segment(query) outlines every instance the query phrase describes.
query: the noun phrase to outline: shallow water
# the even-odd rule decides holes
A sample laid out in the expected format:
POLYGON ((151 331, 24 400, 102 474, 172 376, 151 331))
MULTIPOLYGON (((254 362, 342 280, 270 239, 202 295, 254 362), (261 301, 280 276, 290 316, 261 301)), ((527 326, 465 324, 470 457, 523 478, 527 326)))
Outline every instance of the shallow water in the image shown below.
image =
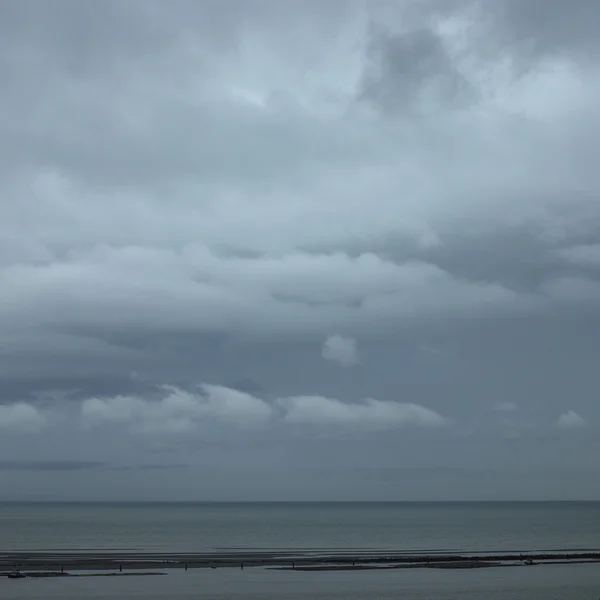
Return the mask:
MULTIPOLYGON (((392 550, 396 552, 449 552, 598 550, 600 546, 600 503, 462 503, 448 504, 0 504, 0 551, 59 549, 81 549, 171 552, 196 552, 232 549, 351 549, 392 550)), ((600 595, 600 563, 584 565, 562 565, 461 570, 416 569, 387 571, 313 572, 275 571, 261 568, 173 571, 164 577, 121 577, 0 580, 0 599, 5 600, 129 600, 183 600, 195 598, 262 600, 383 600, 399 598, 407 600, 596 600, 600 595)))
POLYGON ((260 569, 230 570, 174 571, 163 577, 67 578, 47 580, 0 580, 0 597, 4 600, 126 600, 133 599, 158 600, 190 600, 200 598, 214 600, 393 600, 596 600, 600 595, 600 565, 567 565, 484 569, 464 571, 413 570, 400 571, 303 573, 260 569))

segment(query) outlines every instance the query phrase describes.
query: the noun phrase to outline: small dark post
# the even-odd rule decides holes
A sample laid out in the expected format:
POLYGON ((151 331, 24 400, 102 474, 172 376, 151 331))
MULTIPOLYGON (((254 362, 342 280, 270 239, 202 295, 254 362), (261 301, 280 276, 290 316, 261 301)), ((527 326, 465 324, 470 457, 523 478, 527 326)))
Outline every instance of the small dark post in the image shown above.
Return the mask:
POLYGON ((244 568, 244 564, 245 563, 241 562, 241 570, 245 569, 244 568))
POLYGON ((122 572, 122 564, 120 564, 119 567, 119 571, 122 572))
POLYGON ((61 565, 61 574, 64 573, 64 567, 65 566, 61 565))
POLYGON ((353 569, 355 566, 355 562, 353 559, 352 564, 353 569))
POLYGON ((188 569, 188 565, 186 561, 185 566, 185 571, 189 570, 188 569))

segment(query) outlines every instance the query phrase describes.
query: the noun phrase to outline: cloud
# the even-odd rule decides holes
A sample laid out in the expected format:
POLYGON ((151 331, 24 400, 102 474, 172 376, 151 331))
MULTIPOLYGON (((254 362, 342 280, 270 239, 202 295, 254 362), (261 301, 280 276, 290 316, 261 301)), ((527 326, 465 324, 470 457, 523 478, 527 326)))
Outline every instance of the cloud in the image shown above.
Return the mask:
POLYGON ((318 396, 299 396, 280 399, 279 404, 285 409, 284 422, 292 424, 331 426, 348 426, 369 429, 392 429, 405 426, 438 427, 445 424, 446 420, 436 412, 422 406, 410 403, 404 403, 367 399, 360 403, 347 403, 337 399, 318 396))
POLYGON ((503 48, 512 50, 516 58, 531 66, 541 59, 565 58, 586 62, 597 57, 600 51, 600 45, 593 34, 594 28, 600 25, 597 7, 592 0, 579 0, 576 10, 572 10, 560 0, 535 0, 525 3, 514 0, 502 0, 493 6, 491 11, 485 3, 480 3, 488 17, 487 22, 489 35, 503 42, 503 48))
POLYGON ((22 402, 5 405, 0 405, 0 429, 15 433, 22 432, 32 433, 41 430, 46 424, 46 418, 35 406, 22 402))
POLYGON ((109 331, 124 327, 133 332, 142 329, 159 332, 165 330, 223 331, 234 334, 309 334, 337 324, 359 330, 392 321, 395 327, 401 327, 404 319, 434 315, 484 314, 488 312, 523 310, 529 300, 499 284, 462 280, 434 265, 418 261, 396 263, 367 252, 354 258, 343 252, 327 254, 294 253, 271 257, 249 257, 223 256, 193 242, 181 250, 103 246, 72 254, 68 259, 45 264, 13 265, 0 271, 0 281, 4 290, 4 318, 15 326, 30 321, 31 311, 36 311, 37 321, 59 329, 72 327, 109 331), (41 296, 45 299, 42 307, 37 301, 41 296))
POLYGON ((596 268, 600 267, 600 244, 590 244, 588 245, 582 245, 564 249, 559 251, 559 256, 567 262, 577 266, 591 268, 596 268))
POLYGON ((138 471, 138 472, 153 471, 176 471, 182 469, 188 469, 190 465, 182 463, 166 463, 162 464, 158 463, 151 463, 147 464, 127 465, 108 465, 107 468, 112 471, 129 471, 133 472, 138 471))
POLYGON ((344 367, 348 367, 359 363, 357 345, 355 339, 337 335, 331 335, 326 338, 322 348, 322 357, 326 360, 335 362, 344 367))
POLYGON ((573 276, 558 277, 545 283, 544 289, 549 298, 553 299, 557 305, 567 306, 577 304, 579 308, 586 306, 596 307, 600 298, 600 281, 590 278, 582 276, 572 275, 573 276))
MULTIPOLYGON (((4 18, 7 93, 2 98, 2 132, 6 145, 0 182, 6 202, 0 203, 0 222, 7 224, 0 240, 1 325, 6 374, 39 371, 76 373, 141 369, 162 336, 192 332, 258 339, 321 339, 331 331, 394 337, 419 322, 468 317, 515 316, 547 309, 546 289, 535 279, 540 273, 504 251, 517 233, 547 256, 555 253, 552 238, 566 243, 593 232, 597 173, 590 159, 599 123, 593 101, 596 78, 581 79, 572 64, 558 64, 549 72, 540 66, 518 80, 503 72, 504 52, 491 63, 479 45, 489 18, 459 2, 450 10, 431 2, 394 7, 374 6, 367 16, 360 2, 325 8, 303 3, 286 13, 265 6, 256 14, 240 6, 235 16, 185 2, 174 12, 136 2, 127 12, 112 2, 51 13, 28 11, 12 2, 4 18), (33 94, 29 78, 16 77, 26 56, 37 56, 39 72, 31 77, 42 92, 33 94), (145 337, 138 352, 124 347, 123 337, 145 337), (413 115, 428 102, 436 108, 427 120, 413 115), (487 247, 455 261, 459 248, 487 247), (294 31, 292 45, 278 33, 281 26, 294 31), (73 31, 87 31, 85 53, 73 31), (357 95, 374 110, 365 112, 357 95), (49 360, 31 360, 37 352, 49 360)), ((493 15, 506 35, 519 25, 517 8, 510 3, 493 15)))
POLYGON ((189 465, 172 463, 162 464, 114 465, 99 461, 78 460, 4 460, 0 461, 0 471, 11 472, 66 472, 93 471, 155 471, 185 469, 189 465))
POLYGON ((420 112, 465 102, 469 99, 469 84, 463 77, 449 54, 445 39, 429 28, 418 28, 409 31, 393 32, 374 29, 370 37, 368 55, 370 59, 362 77, 358 97, 387 112, 396 113, 416 110, 420 112))
POLYGON ((105 463, 97 461, 67 460, 16 460, 12 461, 4 460, 0 462, 0 471, 64 471, 68 472, 73 471, 80 471, 101 469, 107 466, 105 463))
MULTIPOLYGON (((583 448, 594 436, 562 436, 556 422, 568 397, 592 429, 600 416, 596 398, 600 314, 600 171, 597 165, 600 135, 600 51, 597 1, 580 0, 577 10, 561 0, 464 0, 228 2, 80 0, 32 1, 6 0, 0 5, 0 366, 0 455, 53 461, 72 456, 113 465, 153 464, 152 448, 169 446, 173 465, 187 463, 220 473, 241 463, 277 469, 321 467, 332 440, 339 441, 336 468, 408 457, 415 468, 428 468, 441 456, 449 467, 517 469, 526 455, 536 469, 557 463, 574 468, 593 454, 583 448), (361 367, 338 375, 315 350, 333 333, 359 342, 361 367), (425 423, 437 419, 414 405, 449 420, 451 424, 412 452, 425 423), (356 450, 347 438, 328 433, 349 428, 369 432, 356 450), (508 397, 519 411, 492 411, 508 397), (195 387, 197 382, 221 382, 225 388, 195 387), (35 436, 10 435, 24 430, 39 431, 35 436)), ((133 485, 193 493, 190 478, 180 470, 115 472, 108 469, 73 472, 73 491, 110 495, 133 485)), ((3 477, 34 497, 48 486, 36 472, 5 472, 3 477)), ((275 488, 273 473, 261 480, 247 477, 246 498, 275 488)), ((289 474, 287 494, 319 495, 289 474)), ((359 478, 340 495, 361 494, 366 482, 359 478)), ((507 474, 505 495, 520 496, 507 474)), ((590 493, 588 477, 579 483, 578 494, 590 493)), ((437 482, 438 497, 448 496, 446 484, 437 482)), ((47 477, 67 481, 67 471, 47 477)), ((236 480, 228 493, 241 493, 236 480)))
POLYGON ((568 410, 560 415, 557 421, 557 426, 561 429, 576 429, 587 426, 587 422, 578 414, 572 410, 568 410))
POLYGON ((84 424, 89 427, 105 424, 124 425, 134 433, 159 434, 184 434, 196 432, 202 424, 212 427, 219 424, 241 430, 269 424, 273 429, 279 424, 351 426, 368 431, 372 429, 384 429, 408 426, 434 427, 446 424, 447 420, 434 411, 415 404, 369 399, 359 403, 345 402, 337 399, 318 396, 296 396, 278 398, 274 404, 278 410, 274 410, 271 404, 252 395, 229 388, 203 384, 200 393, 189 392, 178 388, 164 386, 165 396, 158 400, 119 396, 110 398, 88 398, 81 403, 81 416, 84 424))
MULTIPOLYGON (((0 406, 1 424, 10 431, 37 431, 48 424, 58 431, 76 431, 78 422, 88 431, 93 429, 122 428, 133 434, 164 435, 185 439, 232 441, 243 433, 255 433, 269 437, 281 435, 289 425, 304 429, 309 436, 313 427, 349 429, 365 433, 403 428, 426 428, 451 427, 455 434, 475 438, 479 435, 488 435, 498 429, 495 420, 468 419, 463 415, 442 416, 438 411, 416 403, 367 398, 359 402, 320 395, 292 395, 266 399, 235 389, 218 385, 200 384, 188 389, 170 385, 161 385, 143 395, 92 397, 62 405, 62 409, 20 404, 0 406), (71 407, 77 407, 79 416, 74 419, 71 407)), ((500 433, 502 438, 528 439, 552 434, 540 424, 539 417, 520 417, 517 423, 507 417, 520 409, 514 402, 500 402, 493 406, 494 410, 503 414, 500 433)), ((576 411, 570 410, 561 414, 556 423, 558 429, 572 429, 586 426, 587 422, 576 411)), ((79 463, 66 461, 64 470, 78 468, 79 463)), ((98 461, 82 461, 82 465, 98 466, 98 461)), ((16 461, 25 465, 38 465, 37 461, 16 461)), ((64 465, 59 459, 49 465, 64 465)))
POLYGON ((120 396, 109 398, 91 398, 84 400, 81 406, 81 413, 84 424, 89 426, 105 423, 124 424, 130 426, 133 430, 148 433, 185 433, 195 431, 202 421, 221 423, 236 427, 251 427, 268 422, 271 417, 271 408, 267 403, 249 394, 225 387, 204 384, 197 393, 170 386, 163 386, 164 396, 158 400, 150 400, 132 396, 120 396))

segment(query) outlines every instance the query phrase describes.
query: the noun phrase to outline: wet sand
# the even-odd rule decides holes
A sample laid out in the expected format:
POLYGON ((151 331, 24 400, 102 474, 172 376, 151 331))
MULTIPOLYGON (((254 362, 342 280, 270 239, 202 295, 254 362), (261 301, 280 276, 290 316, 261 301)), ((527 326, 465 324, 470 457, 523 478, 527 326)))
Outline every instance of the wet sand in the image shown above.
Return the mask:
POLYGON ((446 555, 414 555, 365 552, 291 552, 248 551, 201 553, 148 553, 73 551, 0 552, 0 573, 7 574, 16 567, 24 573, 52 573, 54 577, 75 571, 106 571, 123 575, 143 571, 154 573, 158 570, 178 568, 184 569, 219 568, 242 568, 260 567, 281 570, 312 571, 335 571, 415 568, 460 569, 518 566, 534 566, 538 564, 551 564, 585 562, 600 562, 600 553, 537 553, 446 555))

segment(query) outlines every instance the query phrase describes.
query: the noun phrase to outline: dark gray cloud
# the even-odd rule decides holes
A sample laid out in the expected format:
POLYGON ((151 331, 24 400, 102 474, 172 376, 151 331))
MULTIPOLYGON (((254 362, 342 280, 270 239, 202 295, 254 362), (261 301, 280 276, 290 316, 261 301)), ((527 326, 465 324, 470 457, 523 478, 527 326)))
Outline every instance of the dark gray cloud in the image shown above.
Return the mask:
POLYGON ((358 98, 373 104, 380 109, 393 114, 410 112, 419 114, 423 108, 438 110, 442 107, 446 108, 463 105, 471 99, 472 91, 467 81, 457 69, 444 45, 443 39, 429 28, 397 33, 373 30, 367 56, 369 61, 361 82, 358 98))
POLYGON ((467 35, 462 40, 479 44, 472 58, 476 60, 492 60, 507 56, 515 60, 519 71, 535 69, 540 61, 559 59, 573 60, 589 64, 595 59, 600 48, 595 31, 600 22, 600 12, 594 0, 577 0, 571 4, 558 0, 533 0, 526 2, 515 0, 499 0, 493 3, 482 0, 460 0, 450 3, 439 0, 425 0, 421 2, 409 2, 401 9, 405 16, 403 21, 418 26, 428 25, 434 27, 452 18, 464 26, 460 32, 467 35))
POLYGON ((595 32, 600 25, 600 9, 593 0, 577 0, 571 4, 558 0, 533 0, 529 2, 520 2, 516 0, 505 0, 492 4, 480 2, 480 12, 488 14, 488 27, 502 37, 506 44, 506 49, 533 63, 540 58, 573 58, 587 62, 592 62, 597 59, 600 45, 595 32))
POLYGON ((470 497, 557 497, 565 488, 544 482, 553 473, 570 477, 572 496, 589 497, 596 490, 600 413, 595 399, 600 313, 600 179, 596 163, 600 130, 597 23, 600 11, 594 2, 440 2, 287 1, 210 2, 135 0, 128 2, 9 0, 0 5, 0 445, 2 485, 14 497, 164 498, 217 499, 447 498, 453 480, 470 497))

